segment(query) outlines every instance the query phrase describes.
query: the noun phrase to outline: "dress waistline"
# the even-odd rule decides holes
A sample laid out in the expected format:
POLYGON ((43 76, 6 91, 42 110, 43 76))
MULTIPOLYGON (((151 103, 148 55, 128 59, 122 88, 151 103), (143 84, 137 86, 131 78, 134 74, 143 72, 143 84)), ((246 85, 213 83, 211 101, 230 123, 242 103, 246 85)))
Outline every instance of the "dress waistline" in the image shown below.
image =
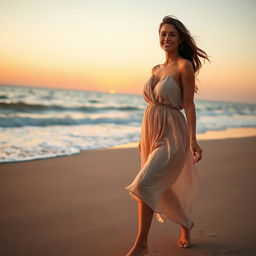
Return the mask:
POLYGON ((158 105, 167 107, 177 110, 182 110, 182 108, 177 107, 170 105, 158 103, 149 103, 149 105, 154 105, 158 106, 158 105))

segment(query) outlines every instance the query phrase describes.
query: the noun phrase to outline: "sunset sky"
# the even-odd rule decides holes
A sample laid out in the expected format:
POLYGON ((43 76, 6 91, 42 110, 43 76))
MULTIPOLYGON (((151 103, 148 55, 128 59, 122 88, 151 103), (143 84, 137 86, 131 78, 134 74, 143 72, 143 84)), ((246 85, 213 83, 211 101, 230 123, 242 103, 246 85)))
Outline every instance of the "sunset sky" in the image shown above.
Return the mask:
POLYGON ((189 30, 194 38, 199 48, 203 49, 210 57, 211 63, 206 61, 199 73, 198 78, 199 95, 195 95, 197 99, 206 99, 227 101, 250 102, 256 103, 256 77, 255 73, 256 61, 256 23, 254 15, 256 10, 256 2, 252 0, 241 1, 203 1, 139 0, 79 1, 75 0, 49 1, 5 0, 0 3, 0 29, 1 33, 0 48, 0 84, 22 85, 55 88, 65 88, 108 92, 113 89, 118 93, 131 93, 142 94, 142 87, 151 74, 151 69, 154 65, 165 62, 165 53, 159 46, 158 30, 159 24, 164 16, 173 15, 180 19, 189 30))

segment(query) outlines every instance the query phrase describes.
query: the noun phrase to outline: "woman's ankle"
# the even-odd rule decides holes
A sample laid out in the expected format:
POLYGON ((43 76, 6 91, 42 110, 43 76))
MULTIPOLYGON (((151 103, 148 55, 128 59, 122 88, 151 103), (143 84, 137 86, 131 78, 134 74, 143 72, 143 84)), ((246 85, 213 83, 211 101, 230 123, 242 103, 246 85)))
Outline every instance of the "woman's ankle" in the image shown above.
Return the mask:
POLYGON ((145 240, 137 239, 135 243, 135 245, 140 247, 145 248, 147 247, 147 241, 145 240))

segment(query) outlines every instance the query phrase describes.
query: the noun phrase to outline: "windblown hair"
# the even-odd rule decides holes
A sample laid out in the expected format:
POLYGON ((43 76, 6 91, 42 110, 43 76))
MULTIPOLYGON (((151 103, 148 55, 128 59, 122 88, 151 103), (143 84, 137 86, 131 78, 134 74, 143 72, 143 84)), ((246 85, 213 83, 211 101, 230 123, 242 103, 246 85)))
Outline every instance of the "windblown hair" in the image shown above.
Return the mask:
MULTIPOLYGON (((159 35, 160 33, 161 27, 165 24, 170 24, 174 26, 177 30, 182 41, 183 42, 179 45, 178 52, 180 56, 191 61, 192 63, 193 68, 194 72, 198 74, 202 64, 199 58, 199 57, 203 58, 205 63, 205 59, 207 59, 210 63, 209 57, 206 53, 206 52, 196 46, 196 44, 188 29, 186 28, 182 22, 178 20, 175 16, 170 15, 166 16, 165 16, 160 24, 159 29, 159 35)), ((197 85, 195 83, 195 92, 197 93, 198 89, 197 85)))

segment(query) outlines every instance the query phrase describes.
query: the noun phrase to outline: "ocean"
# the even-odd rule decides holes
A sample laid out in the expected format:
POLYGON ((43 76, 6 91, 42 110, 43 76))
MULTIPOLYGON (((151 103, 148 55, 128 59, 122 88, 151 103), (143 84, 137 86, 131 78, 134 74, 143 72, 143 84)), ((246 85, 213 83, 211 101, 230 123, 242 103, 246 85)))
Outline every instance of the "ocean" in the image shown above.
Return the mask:
MULTIPOLYGON (((103 148, 107 148, 121 144, 138 141, 140 137, 141 124, 145 108, 147 104, 143 99, 143 95, 127 94, 111 94, 102 92, 84 91, 62 89, 42 88, 19 86, 8 86, 2 85, 0 88, 0 163, 22 161, 68 155, 76 154, 83 150, 103 148)), ((203 100, 195 100, 197 116, 197 133, 203 133, 207 131, 224 130, 228 128, 256 127, 256 104, 223 102, 203 100)), ((182 112, 185 115, 184 109, 182 112)))

